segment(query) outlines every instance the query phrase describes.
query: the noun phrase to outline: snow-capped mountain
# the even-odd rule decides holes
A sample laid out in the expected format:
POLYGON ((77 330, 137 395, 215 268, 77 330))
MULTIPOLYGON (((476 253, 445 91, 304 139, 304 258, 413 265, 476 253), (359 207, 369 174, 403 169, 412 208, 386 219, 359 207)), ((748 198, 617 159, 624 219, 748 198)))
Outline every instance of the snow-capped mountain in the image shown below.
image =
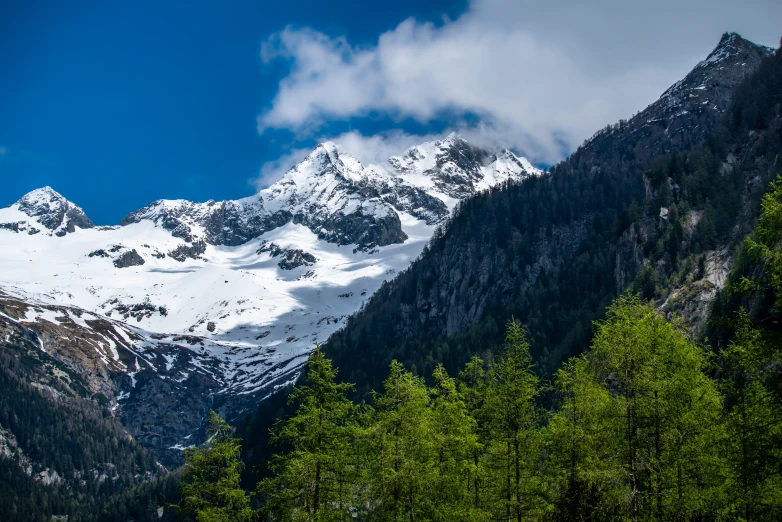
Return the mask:
POLYGON ((507 149, 495 152, 470 145, 458 135, 452 133, 446 139, 425 143, 408 149, 403 155, 390 158, 388 162, 401 179, 410 184, 428 191, 451 206, 457 201, 509 179, 516 180, 541 172, 523 158, 519 158, 507 149))
MULTIPOLYGON (((418 145, 382 165, 364 165, 335 143, 322 143, 277 182, 253 196, 233 201, 195 203, 183 200, 161 200, 128 215, 118 226, 94 227, 81 209, 48 187, 31 192, 0 213, 0 318, 41 333, 66 324, 77 324, 62 336, 79 340, 77 354, 90 353, 106 382, 104 393, 139 440, 152 440, 147 432, 168 424, 134 422, 130 413, 172 389, 200 390, 230 418, 280 385, 294 379, 314 344, 325 341, 386 280, 408 267, 459 200, 508 180, 519 181, 540 171, 508 150, 494 152, 472 146, 453 133, 443 140, 418 145)), ((166 431, 171 434, 159 449, 176 448, 197 431, 204 416, 190 415, 191 420, 166 431)), ((65 352, 57 352, 83 369, 82 356, 69 358, 65 352)))
POLYGON ((45 187, 30 192, 25 195, 12 206, 3 210, 3 223, 0 224, 0 228, 16 232, 23 231, 30 235, 34 235, 44 230, 57 236, 63 236, 68 233, 74 232, 77 228, 92 228, 93 224, 80 207, 76 206, 49 187, 45 187))
POLYGON ((354 245, 363 250, 406 241, 398 213, 406 213, 431 225, 441 222, 458 200, 507 180, 518 180, 540 172, 527 161, 506 150, 496 154, 470 145, 454 133, 444 139, 410 148, 403 156, 390 158, 387 166, 363 164, 332 142, 321 143, 300 163, 289 170, 281 180, 251 197, 233 201, 194 203, 183 200, 160 200, 127 216, 120 224, 124 225, 149 220, 187 241, 203 238, 208 244, 234 246, 239 245, 290 222, 304 225, 322 240, 341 245, 354 245))

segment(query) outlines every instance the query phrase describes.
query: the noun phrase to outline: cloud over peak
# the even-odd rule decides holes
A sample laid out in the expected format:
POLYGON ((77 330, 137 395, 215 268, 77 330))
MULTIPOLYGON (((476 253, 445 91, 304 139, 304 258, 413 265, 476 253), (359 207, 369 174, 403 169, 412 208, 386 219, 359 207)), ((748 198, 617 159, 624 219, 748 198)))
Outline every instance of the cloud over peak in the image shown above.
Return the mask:
POLYGON ((473 134, 520 149, 534 161, 554 162, 599 128, 631 115, 650 103, 708 53, 724 30, 747 30, 746 37, 775 42, 777 29, 768 20, 770 11, 782 17, 782 8, 764 0, 749 0, 741 4, 720 0, 710 2, 665 0, 644 6, 613 0, 585 3, 573 0, 544 5, 516 1, 486 0, 474 1, 463 15, 440 26, 409 19, 379 36, 375 45, 355 47, 342 36, 332 37, 310 29, 287 28, 266 40, 260 53, 266 63, 276 59, 288 60, 291 68, 267 110, 258 116, 259 132, 269 128, 287 128, 299 134, 313 136, 330 121, 343 121, 378 113, 400 120, 410 118, 424 123, 446 119, 456 128, 472 129, 473 134), (460 117, 470 114, 475 125, 460 117))

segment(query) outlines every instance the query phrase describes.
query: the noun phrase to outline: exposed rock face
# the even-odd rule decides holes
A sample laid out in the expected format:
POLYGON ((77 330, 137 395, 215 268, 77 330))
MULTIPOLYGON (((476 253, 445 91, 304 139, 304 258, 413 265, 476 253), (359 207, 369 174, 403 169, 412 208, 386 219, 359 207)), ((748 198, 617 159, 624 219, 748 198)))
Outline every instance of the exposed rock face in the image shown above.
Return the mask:
MULTIPOLYGON (((259 400, 256 394, 235 394, 227 390, 224 377, 227 373, 226 361, 203 351, 203 344, 210 342, 197 336, 182 337, 175 341, 169 336, 145 337, 143 331, 135 330, 120 322, 98 316, 77 308, 25 303, 0 292, 0 348, 19 347, 21 338, 36 348, 29 361, 31 367, 42 375, 35 380, 40 388, 56 397, 86 397, 110 406, 127 430, 145 446, 154 450, 160 462, 167 466, 174 466, 181 462, 181 449, 203 441, 203 425, 211 407, 225 417, 234 420, 259 400)), ((15 451, 13 443, 0 427, 0 455, 15 451)), ((54 475, 49 474, 42 478, 53 479, 54 475)))
POLYGON ((206 243, 202 240, 196 240, 190 245, 181 245, 168 253, 169 256, 177 261, 182 262, 189 258, 194 259, 200 259, 202 254, 206 251, 206 243))
POLYGON ((285 270, 290 270, 302 266, 310 266, 316 263, 316 258, 311 254, 297 249, 287 251, 284 258, 278 264, 279 267, 285 270))
MULTIPOLYGON (((67 200, 58 193, 49 187, 45 187, 30 192, 24 196, 10 207, 30 217, 34 221, 58 236, 63 236, 68 233, 73 233, 77 228, 92 228, 93 224, 82 209, 67 200)), ((31 225, 24 226, 26 222, 17 222, 13 230, 18 231, 29 228, 29 233, 33 234, 31 225)), ((4 226, 3 228, 12 228, 4 226)), ((11 225, 7 223, 3 225, 11 225)))
POLYGON ((138 266, 143 265, 145 261, 138 253, 135 249, 128 251, 124 252, 113 261, 114 266, 118 268, 125 268, 133 266, 138 266))
POLYGON ((313 265, 317 262, 317 258, 313 255, 300 249, 284 249, 272 242, 268 243, 264 242, 261 247, 255 252, 259 255, 263 253, 267 253, 274 258, 281 256, 284 258, 277 265, 284 270, 290 270, 302 266, 309 266, 313 265))
POLYGON ((356 245, 360 251, 402 242, 408 239, 402 228, 398 212, 404 212, 431 225, 442 222, 456 202, 504 181, 518 181, 541 172, 507 150, 496 153, 469 145, 459 136, 453 134, 444 140, 423 144, 408 151, 401 158, 392 158, 387 166, 364 165, 335 144, 328 142, 320 144, 300 163, 295 166, 279 181, 251 197, 233 201, 197 203, 181 200, 161 200, 132 213, 122 220, 122 225, 149 220, 188 242, 201 238, 210 244, 237 246, 290 222, 304 225, 324 240, 341 245, 356 245))

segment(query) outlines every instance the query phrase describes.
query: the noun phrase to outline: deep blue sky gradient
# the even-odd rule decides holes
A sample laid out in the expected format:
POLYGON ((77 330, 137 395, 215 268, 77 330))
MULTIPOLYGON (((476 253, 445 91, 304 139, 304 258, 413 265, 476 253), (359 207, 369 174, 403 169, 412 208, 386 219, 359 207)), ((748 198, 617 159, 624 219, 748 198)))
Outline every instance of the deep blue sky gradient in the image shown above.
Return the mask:
MULTIPOLYGON (((131 211, 160 198, 183 198, 198 201, 244 197, 255 192, 248 180, 257 177, 262 164, 283 155, 293 144, 293 136, 284 130, 257 134, 256 117, 270 104, 287 67, 282 61, 263 66, 260 57, 261 42, 288 25, 309 27, 333 36, 345 35, 352 44, 375 43, 378 35, 411 16, 440 25, 444 13, 453 19, 466 9, 466 0, 396 0, 392 2, 343 1, 338 4, 321 1, 216 2, 204 0, 152 2, 133 1, 41 2, 27 0, 0 4, 0 206, 8 205, 30 190, 48 184, 82 207, 96 224, 114 224, 131 211)), ((334 135, 351 127, 367 134, 401 125, 397 122, 372 117, 348 122, 335 122, 323 132, 334 135)), ((440 131, 447 123, 435 122, 425 128, 410 121, 400 126, 410 132, 440 131)))

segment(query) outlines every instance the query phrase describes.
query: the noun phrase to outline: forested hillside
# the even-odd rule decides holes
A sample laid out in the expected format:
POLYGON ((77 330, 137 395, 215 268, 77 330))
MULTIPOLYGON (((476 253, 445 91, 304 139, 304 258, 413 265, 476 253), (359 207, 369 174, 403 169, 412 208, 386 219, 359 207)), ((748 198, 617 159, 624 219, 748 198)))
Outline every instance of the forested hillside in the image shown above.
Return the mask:
POLYGON ((627 293, 612 301, 603 320, 595 321, 590 346, 580 355, 569 358, 548 382, 537 375, 526 330, 515 319, 506 322, 503 342, 495 347, 491 362, 474 355, 454 379, 440 363, 431 374, 431 385, 394 359, 371 406, 349 400, 355 386, 338 380, 338 370, 319 348, 307 363, 307 373, 287 398, 290 414, 274 423, 269 441, 275 452, 265 467, 270 473, 253 492, 239 487, 239 441, 229 435, 224 424, 213 415, 213 442, 188 453, 179 510, 200 520, 289 520, 550 521, 776 521, 782 514, 782 415, 780 328, 782 321, 782 175, 768 185, 755 230, 741 243, 739 260, 710 317, 709 329, 720 333, 714 345, 699 343, 682 317, 667 318, 649 301, 627 293), (552 407, 542 408, 540 398, 549 389, 553 390, 552 407), (257 509, 251 508, 250 495, 255 497, 257 509))
MULTIPOLYGON (((696 145, 687 137, 688 127, 679 127, 680 136, 662 140, 658 131, 640 132, 638 119, 650 118, 649 111, 598 134, 562 163, 552 168, 548 175, 486 193, 463 204, 443 232, 433 238, 424 254, 410 269, 380 289, 364 309, 326 343, 325 350, 343 370, 345 379, 358 384, 361 393, 378 388, 385 369, 392 358, 404 361, 416 374, 429 375, 438 362, 455 372, 474 353, 488 359, 503 335, 502 325, 513 316, 530 330, 531 353, 542 375, 551 375, 565 359, 586 349, 593 320, 601 317, 608 303, 629 286, 662 302, 676 288, 713 276, 715 252, 727 252, 750 231, 757 214, 759 196, 778 169, 780 110, 780 53, 762 63, 755 74, 738 84, 732 102, 703 143, 696 145)), ((678 303, 678 308, 685 311, 687 303, 678 303)), ((704 119, 697 128, 711 123, 704 119)))
MULTIPOLYGON (((345 329, 332 336, 324 350, 340 369, 340 380, 357 383, 354 396, 371 401, 370 391, 380 389, 391 360, 398 360, 417 375, 428 377, 440 362, 453 375, 475 354, 488 361, 503 338, 505 321, 515 317, 529 332, 531 353, 538 376, 551 376, 564 360, 588 348, 593 320, 603 317, 606 306, 628 287, 646 299, 653 298, 666 313, 673 311, 684 315, 699 336, 711 300, 732 262, 734 248, 749 232, 758 214, 758 199, 778 169, 782 59, 779 51, 742 82, 738 73, 704 84, 703 71, 698 67, 673 90, 695 89, 696 99, 671 114, 669 95, 629 121, 604 129, 544 176, 478 195, 461 206, 445 230, 436 236, 419 260, 380 290, 360 313, 350 319, 345 329), (704 112, 702 96, 714 98, 720 104, 718 112, 704 112), (705 142, 697 140, 706 126, 712 129, 705 142)), ((247 485, 255 481, 251 468, 268 458, 269 426, 286 412, 286 395, 282 393, 270 397, 239 429, 248 463, 247 485)), ((688 103, 689 94, 679 100, 688 103)))
POLYGON ((88 387, 81 376, 42 350, 37 337, 15 322, 3 318, 0 322, 0 334, 6 341, 0 360, 0 456, 0 520, 50 521, 52 516, 72 516, 80 511, 94 509, 104 500, 134 484, 153 479, 163 471, 151 455, 132 438, 108 409, 86 393, 88 387))

